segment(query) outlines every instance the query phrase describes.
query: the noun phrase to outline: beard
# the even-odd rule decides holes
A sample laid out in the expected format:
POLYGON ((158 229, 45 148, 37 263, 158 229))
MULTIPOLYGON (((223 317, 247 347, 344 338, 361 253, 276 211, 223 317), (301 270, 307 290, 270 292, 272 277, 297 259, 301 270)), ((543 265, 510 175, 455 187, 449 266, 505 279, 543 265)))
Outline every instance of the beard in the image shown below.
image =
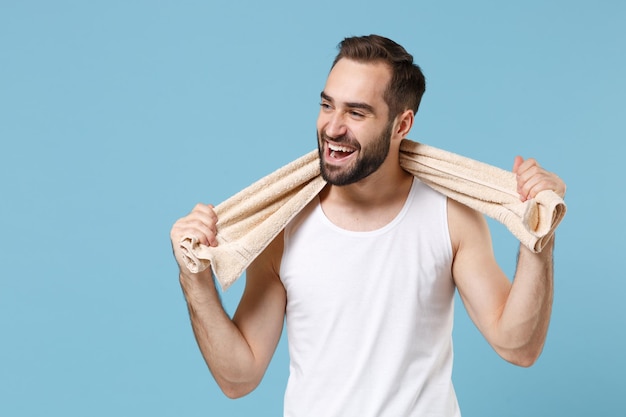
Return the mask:
POLYGON ((318 150, 320 161, 320 168, 321 174, 324 180, 332 185, 341 186, 352 184, 365 178, 377 170, 382 164, 386 158, 389 152, 392 133, 393 123, 389 122, 386 126, 381 134, 369 145, 365 147, 361 147, 360 143, 349 134, 332 139, 334 143, 348 145, 356 149, 359 153, 358 159, 349 166, 345 167, 339 167, 326 163, 324 159, 323 142, 331 139, 323 131, 318 133, 318 150))

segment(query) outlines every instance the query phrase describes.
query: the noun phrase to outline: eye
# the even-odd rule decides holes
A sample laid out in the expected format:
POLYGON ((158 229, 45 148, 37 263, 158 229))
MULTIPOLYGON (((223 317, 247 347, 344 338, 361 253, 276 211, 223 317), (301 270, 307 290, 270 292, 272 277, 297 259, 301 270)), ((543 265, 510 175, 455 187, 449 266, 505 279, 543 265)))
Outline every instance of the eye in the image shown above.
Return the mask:
POLYGON ((358 111, 353 110, 348 113, 354 118, 357 119, 361 119, 365 117, 366 116, 362 113, 358 111))
POLYGON ((327 111, 332 110, 332 106, 328 103, 324 102, 321 102, 320 105, 321 109, 325 111, 327 111))

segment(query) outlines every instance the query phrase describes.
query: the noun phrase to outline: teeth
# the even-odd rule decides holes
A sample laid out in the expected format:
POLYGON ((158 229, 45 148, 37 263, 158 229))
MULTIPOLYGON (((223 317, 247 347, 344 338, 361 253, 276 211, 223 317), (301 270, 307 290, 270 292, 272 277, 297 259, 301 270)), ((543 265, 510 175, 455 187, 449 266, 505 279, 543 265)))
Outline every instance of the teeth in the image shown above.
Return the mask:
POLYGON ((328 145, 330 150, 332 151, 349 153, 353 152, 353 150, 349 148, 341 146, 335 145, 329 143, 328 145))

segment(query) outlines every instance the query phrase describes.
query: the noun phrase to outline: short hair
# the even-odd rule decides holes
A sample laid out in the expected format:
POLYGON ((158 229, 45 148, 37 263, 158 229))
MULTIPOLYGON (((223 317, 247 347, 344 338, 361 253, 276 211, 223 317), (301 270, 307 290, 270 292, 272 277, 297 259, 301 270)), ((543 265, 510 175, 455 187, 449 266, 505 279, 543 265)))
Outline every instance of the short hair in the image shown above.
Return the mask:
POLYGON ((392 75, 383 97, 389 108, 389 116, 390 120, 407 109, 411 109, 417 113, 421 99, 425 91, 426 85, 425 78, 419 66, 413 63, 413 56, 406 51, 403 47, 390 39, 377 35, 373 35, 345 38, 338 46, 339 51, 332 65, 331 70, 340 59, 344 58, 360 62, 383 62, 390 67, 392 75))

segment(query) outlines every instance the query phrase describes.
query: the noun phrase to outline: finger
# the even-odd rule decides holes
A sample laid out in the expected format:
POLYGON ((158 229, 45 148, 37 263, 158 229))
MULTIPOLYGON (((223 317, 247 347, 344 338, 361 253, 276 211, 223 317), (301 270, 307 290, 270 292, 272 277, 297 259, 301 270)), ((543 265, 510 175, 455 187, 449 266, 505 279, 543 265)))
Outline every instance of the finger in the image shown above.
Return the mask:
POLYGON ((207 246, 217 246, 217 242, 216 233, 203 225, 194 225, 192 224, 187 227, 183 227, 179 228, 174 232, 172 234, 172 244, 178 244, 181 240, 186 238, 190 238, 196 241, 200 244, 207 246))
POLYGON ((512 171, 513 173, 517 174, 520 166, 524 161, 524 159, 520 156, 516 156, 514 160, 514 163, 512 171))
POLYGON ((217 218, 211 206, 200 205, 195 207, 190 214, 178 220, 173 226, 170 234, 173 242, 177 242, 184 237, 194 237, 200 243, 209 246, 217 246, 217 218))
POLYGON ((217 216, 214 210, 214 206, 210 204, 206 204, 198 203, 194 208, 191 213, 202 213, 208 216, 209 216, 216 221, 217 221, 217 216))
POLYGON ((174 224, 174 228, 179 228, 179 229, 191 227, 206 228, 206 229, 216 231, 216 226, 217 222, 215 217, 202 213, 194 212, 180 219, 174 224))
POLYGON ((518 190, 520 194, 527 198, 534 198, 540 192, 546 190, 550 190, 554 192, 562 198, 565 196, 566 186, 564 182, 555 174, 539 168, 534 175, 531 175, 523 181, 518 182, 518 190))
POLYGON ((516 178, 517 180, 517 190, 522 201, 526 201, 529 197, 530 189, 536 184, 540 177, 544 176, 546 172, 538 165, 534 159, 528 159, 518 166, 516 178))
POLYGON ((518 191, 523 201, 533 198, 541 191, 550 188, 551 182, 547 177, 540 175, 536 175, 531 177, 521 185, 518 191))
POLYGON ((530 198, 535 198, 540 191, 547 190, 551 190, 564 199, 566 189, 566 185, 563 180, 554 173, 546 170, 533 158, 525 159, 516 156, 513 169, 516 175, 517 183, 517 190, 520 195, 520 200, 525 201, 530 198))
POLYGON ((518 176, 527 177, 537 172, 541 167, 538 163, 534 158, 530 158, 521 161, 521 162, 517 167, 516 173, 518 176))

